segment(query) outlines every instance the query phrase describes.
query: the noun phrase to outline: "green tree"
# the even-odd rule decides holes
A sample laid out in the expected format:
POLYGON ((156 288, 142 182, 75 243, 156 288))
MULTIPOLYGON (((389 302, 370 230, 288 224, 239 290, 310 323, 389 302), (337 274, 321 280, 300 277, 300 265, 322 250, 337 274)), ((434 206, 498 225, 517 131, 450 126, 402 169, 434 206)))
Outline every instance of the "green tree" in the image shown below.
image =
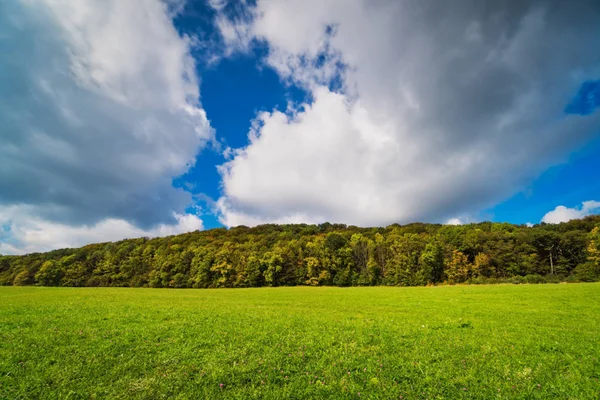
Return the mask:
POLYGON ((45 286, 60 286, 60 282, 63 276, 64 275, 57 262, 53 260, 49 260, 44 262, 39 270, 35 275, 35 280, 38 285, 45 286))
POLYGON ((281 272, 283 268, 283 259, 279 251, 272 251, 264 254, 264 255, 261 261, 264 270, 263 274, 265 283, 269 286, 278 286, 280 277, 281 277, 281 272))
POLYGON ((442 246, 436 242, 432 242, 427 244, 421 255, 421 269, 422 281, 425 283, 437 283, 443 281, 444 269, 444 252, 442 246))
POLYGON ((485 277, 487 278, 492 277, 494 272, 491 257, 485 253, 478 253, 475 258, 472 270, 472 274, 474 278, 479 277, 485 277))
POLYGON ((600 281, 600 226, 596 226, 589 234, 588 237, 589 243, 587 249, 587 258, 586 262, 580 264, 575 268, 574 273, 577 278, 584 281, 600 281))
POLYGON ((191 271, 190 273, 192 286, 196 288, 206 288, 211 287, 213 278, 212 277, 212 272, 211 268, 213 260, 210 250, 207 248, 203 248, 195 251, 195 253, 191 263, 191 271))
POLYGON ((24 269, 16 275, 13 281, 13 285, 16 286, 25 286, 31 283, 31 278, 28 270, 24 269))

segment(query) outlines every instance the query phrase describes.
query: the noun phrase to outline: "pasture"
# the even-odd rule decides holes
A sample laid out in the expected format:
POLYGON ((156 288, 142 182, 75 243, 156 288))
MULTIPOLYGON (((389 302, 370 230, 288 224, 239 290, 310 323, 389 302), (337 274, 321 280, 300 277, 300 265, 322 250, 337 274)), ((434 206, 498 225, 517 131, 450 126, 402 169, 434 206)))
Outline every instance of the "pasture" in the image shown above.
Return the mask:
POLYGON ((0 399, 164 399, 353 399, 593 399, 600 398, 600 284, 557 284, 543 285, 452 286, 404 288, 380 287, 303 287, 201 290, 90 288, 0 287, 0 399))

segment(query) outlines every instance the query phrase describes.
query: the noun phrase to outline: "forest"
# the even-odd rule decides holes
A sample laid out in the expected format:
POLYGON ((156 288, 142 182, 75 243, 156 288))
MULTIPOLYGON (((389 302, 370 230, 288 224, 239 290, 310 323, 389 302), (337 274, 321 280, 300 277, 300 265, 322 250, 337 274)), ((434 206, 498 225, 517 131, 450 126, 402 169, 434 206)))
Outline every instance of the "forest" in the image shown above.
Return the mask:
POLYGON ((506 223, 484 222, 458 226, 418 223, 377 228, 366 228, 326 223, 318 225, 295 224, 285 225, 270 224, 253 227, 220 228, 160 238, 139 238, 20 256, 0 255, 0 285, 79 286, 106 287, 229 288, 246 287, 312 285, 347 286, 413 286, 447 284, 527 283, 600 281, 600 215, 559 224, 517 225, 506 223))

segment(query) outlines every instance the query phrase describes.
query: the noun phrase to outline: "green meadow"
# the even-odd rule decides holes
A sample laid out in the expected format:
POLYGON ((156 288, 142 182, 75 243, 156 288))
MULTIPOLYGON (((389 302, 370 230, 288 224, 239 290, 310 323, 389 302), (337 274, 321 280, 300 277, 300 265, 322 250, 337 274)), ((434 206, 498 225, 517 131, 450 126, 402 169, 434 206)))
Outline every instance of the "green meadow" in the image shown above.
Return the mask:
POLYGON ((329 399, 596 399, 600 397, 600 283, 584 284, 464 286, 402 288, 382 287, 303 287, 201 290, 90 288, 0 287, 0 399, 329 399))

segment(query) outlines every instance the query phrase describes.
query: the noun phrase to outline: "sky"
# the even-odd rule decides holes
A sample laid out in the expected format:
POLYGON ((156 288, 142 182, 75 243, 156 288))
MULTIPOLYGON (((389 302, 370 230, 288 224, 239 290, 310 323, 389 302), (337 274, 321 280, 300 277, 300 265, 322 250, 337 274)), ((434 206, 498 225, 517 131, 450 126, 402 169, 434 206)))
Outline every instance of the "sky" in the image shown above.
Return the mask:
POLYGON ((270 223, 342 223, 367 227, 422 222, 461 224, 487 220, 523 224, 558 223, 600 212, 600 4, 595 0, 453 0, 349 0, 7 0, 0 5, 0 254, 21 254, 143 236, 163 236, 211 228, 270 223))

